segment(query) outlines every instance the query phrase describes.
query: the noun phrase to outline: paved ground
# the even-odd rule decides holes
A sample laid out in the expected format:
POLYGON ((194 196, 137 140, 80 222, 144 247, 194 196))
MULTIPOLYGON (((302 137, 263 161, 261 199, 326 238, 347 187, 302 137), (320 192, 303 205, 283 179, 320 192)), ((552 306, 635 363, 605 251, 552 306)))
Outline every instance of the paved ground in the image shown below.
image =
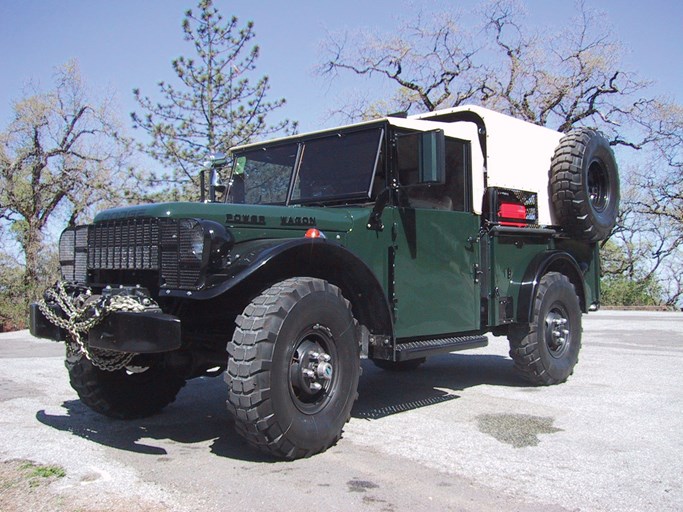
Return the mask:
POLYGON ((82 406, 68 384, 61 345, 33 339, 25 332, 0 335, 0 462, 0 510, 31 509, 76 511, 123 510, 162 511, 264 510, 471 511, 515 510, 520 511, 683 511, 683 313, 601 312, 584 316, 584 346, 574 375, 563 385, 546 388, 527 387, 514 377, 505 339, 493 338, 488 348, 434 358, 415 372, 397 375, 384 373, 365 361, 358 402, 341 441, 328 452, 303 461, 279 462, 264 458, 247 447, 234 432, 224 407, 225 391, 221 378, 192 381, 162 414, 143 421, 122 422, 100 417, 82 406), (64 467, 67 476, 45 480, 47 485, 27 484, 20 488, 13 458, 64 467), (9 485, 2 469, 17 477, 9 485))

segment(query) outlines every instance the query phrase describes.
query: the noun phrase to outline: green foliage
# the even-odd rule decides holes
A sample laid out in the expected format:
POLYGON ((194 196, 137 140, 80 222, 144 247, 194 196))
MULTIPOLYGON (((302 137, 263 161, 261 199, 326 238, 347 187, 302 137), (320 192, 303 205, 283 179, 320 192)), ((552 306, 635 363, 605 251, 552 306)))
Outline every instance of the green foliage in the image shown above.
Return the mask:
POLYGON ((142 113, 131 113, 134 126, 146 132, 152 141, 139 147, 173 172, 159 177, 159 183, 163 182, 166 193, 157 194, 156 199, 188 199, 197 196, 197 176, 199 167, 211 153, 226 152, 232 146, 250 142, 277 132, 295 130, 295 124, 286 120, 270 125, 267 120, 268 115, 286 104, 284 99, 266 101, 270 85, 267 75, 253 81, 249 78, 255 70, 260 51, 258 46, 249 47, 254 37, 253 21, 239 28, 236 16, 225 22, 211 0, 199 0, 197 15, 191 9, 186 12, 182 27, 184 38, 191 46, 194 54, 190 57, 180 56, 171 63, 179 85, 163 82, 159 84, 162 101, 143 96, 138 88, 133 91, 142 113))
POLYGON ((654 273, 649 270, 647 266, 648 261, 638 249, 641 244, 635 243, 631 240, 624 240, 617 236, 605 243, 601 249, 601 259, 603 276, 601 282, 601 303, 606 306, 657 306, 662 304, 663 290, 654 273))
POLYGON ((66 471, 62 467, 54 465, 38 465, 31 462, 27 462, 21 466, 21 469, 27 472, 30 478, 50 478, 54 477, 59 478, 66 476, 66 471))
POLYGON ((41 249, 38 259, 36 273, 37 278, 30 281, 26 279, 26 266, 15 260, 6 254, 0 253, 0 332, 6 332, 26 328, 28 320, 28 306, 30 302, 41 296, 46 287, 56 281, 59 276, 59 264, 56 248, 49 247, 41 249))
POLYGON ((27 298, 26 290, 23 284, 23 270, 20 266, 13 262, 9 261, 9 258, 0 256, 0 332, 10 331, 25 328, 26 324, 27 298))
POLYGON ((642 280, 637 280, 631 279, 625 276, 612 276, 603 279, 601 283, 601 303, 606 306, 658 306, 662 304, 661 296, 662 291, 653 277, 642 280))

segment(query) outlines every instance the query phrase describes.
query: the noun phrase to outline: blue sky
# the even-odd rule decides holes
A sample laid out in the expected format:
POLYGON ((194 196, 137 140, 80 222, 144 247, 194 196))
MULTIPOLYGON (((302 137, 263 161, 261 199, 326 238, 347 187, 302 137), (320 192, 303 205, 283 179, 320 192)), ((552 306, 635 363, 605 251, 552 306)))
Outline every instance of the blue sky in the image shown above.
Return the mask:
MULTIPOLYGON (((84 77, 92 89, 116 91, 122 115, 127 124, 128 113, 135 109, 131 90, 137 86, 146 94, 154 95, 157 82, 174 78, 170 63, 174 57, 190 53, 182 39, 180 27, 184 11, 196 3, 189 0, 59 0, 0 0, 0 99, 0 130, 7 124, 11 111, 11 100, 20 98, 28 79, 48 85, 53 68, 72 58, 78 59, 84 77)), ((327 33, 367 27, 389 30, 396 22, 396 15, 422 5, 466 9, 481 2, 470 0, 451 1, 389 0, 331 2, 294 0, 277 2, 273 1, 216 0, 215 4, 226 18, 234 13, 242 21, 253 20, 262 55, 258 63, 259 74, 268 74, 272 83, 271 98, 285 97, 289 103, 281 113, 287 118, 299 120, 301 132, 330 126, 329 113, 352 88, 364 87, 363 82, 349 79, 334 84, 315 75, 313 69, 320 61, 319 45, 327 33)), ((651 0, 647 2, 632 0, 585 0, 589 6, 603 11, 616 36, 626 47, 625 67, 638 73, 640 77, 657 81, 656 91, 682 101, 683 72, 680 63, 680 54, 683 49, 683 3, 676 0, 651 0)), ((571 1, 528 0, 529 20, 540 24, 568 19, 573 10, 571 1)))

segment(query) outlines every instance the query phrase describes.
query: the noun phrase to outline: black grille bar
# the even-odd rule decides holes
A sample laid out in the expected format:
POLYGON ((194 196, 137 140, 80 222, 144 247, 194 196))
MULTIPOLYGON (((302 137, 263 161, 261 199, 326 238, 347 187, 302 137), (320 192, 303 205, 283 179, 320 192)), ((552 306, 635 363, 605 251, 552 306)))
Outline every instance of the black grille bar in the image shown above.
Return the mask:
POLYGON ((85 283, 87 276, 88 231, 88 226, 81 226, 74 228, 69 228, 62 233, 59 243, 59 254, 62 276, 64 280, 71 282, 76 282, 85 283))
POLYGON ((190 289, 197 289, 201 275, 204 239, 203 230, 197 221, 190 219, 182 219, 172 223, 161 223, 161 265, 163 286, 167 288, 190 289))
POLYGON ((147 270, 159 270, 159 232, 158 219, 140 219, 136 218, 105 222, 91 225, 88 238, 88 268, 102 270, 124 270, 128 269, 147 270))
POLYGON ((139 284, 140 275, 135 271, 145 271, 146 279, 153 279, 160 288, 195 290, 201 288, 203 269, 207 263, 208 255, 205 251, 207 242, 202 224, 194 219, 132 218, 100 222, 96 224, 66 229, 62 234, 59 245, 60 261, 63 278, 68 281, 80 283, 95 282, 101 284, 139 284))

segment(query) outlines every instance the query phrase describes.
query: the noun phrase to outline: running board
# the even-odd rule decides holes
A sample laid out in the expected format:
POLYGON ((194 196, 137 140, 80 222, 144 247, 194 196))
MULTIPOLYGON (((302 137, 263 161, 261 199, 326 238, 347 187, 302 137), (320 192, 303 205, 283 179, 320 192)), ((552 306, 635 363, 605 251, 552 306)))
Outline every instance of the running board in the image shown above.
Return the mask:
POLYGON ((425 357, 439 353, 456 351, 484 347, 488 345, 488 337, 483 336, 474 336, 452 337, 427 340, 406 342, 397 344, 395 349, 396 361, 410 360, 425 357))

